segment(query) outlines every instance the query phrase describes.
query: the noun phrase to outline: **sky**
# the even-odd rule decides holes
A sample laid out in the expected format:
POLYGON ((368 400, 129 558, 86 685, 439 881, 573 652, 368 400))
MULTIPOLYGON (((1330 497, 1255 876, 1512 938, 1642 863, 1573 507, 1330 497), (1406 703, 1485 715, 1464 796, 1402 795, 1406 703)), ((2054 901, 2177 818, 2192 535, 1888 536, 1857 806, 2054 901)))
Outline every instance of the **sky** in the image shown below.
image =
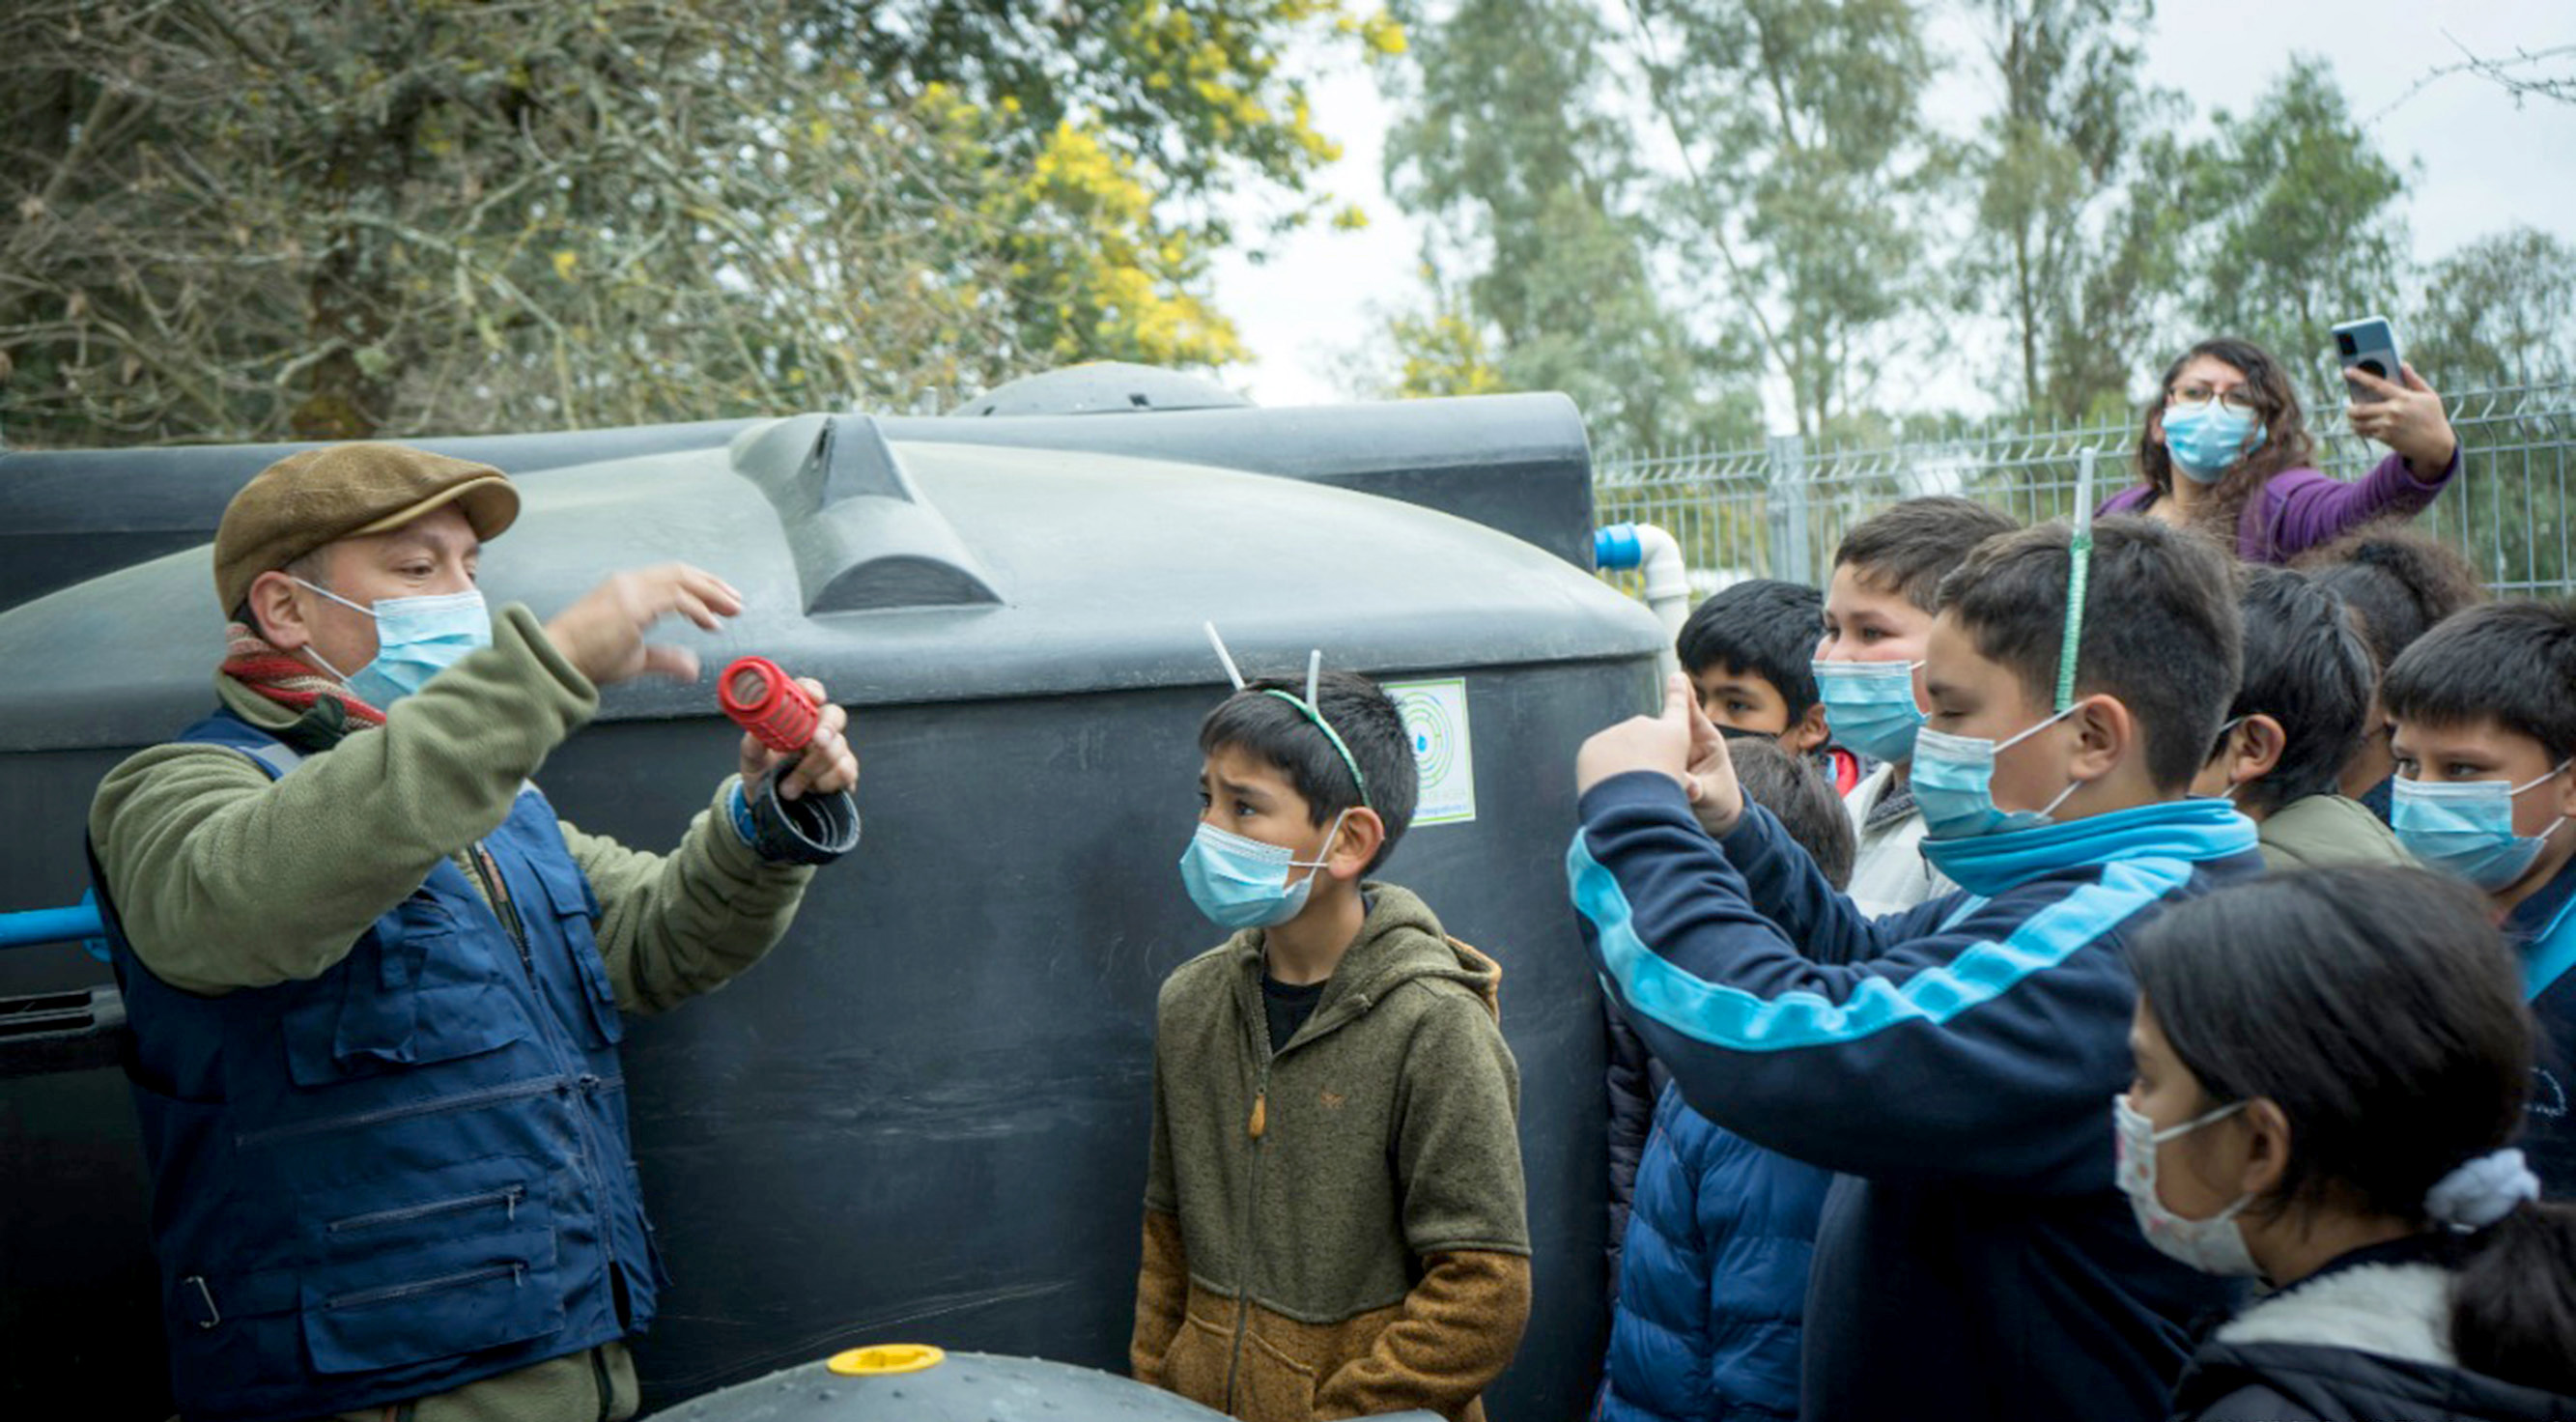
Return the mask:
MULTIPOLYGON (((2576 43, 2576 4, 2560 0, 2161 0, 2147 50, 2151 81, 2184 93, 2203 132, 2211 109, 2249 110, 2294 52, 2321 55, 2330 61, 2354 111, 2392 161, 2415 164, 2401 211, 2419 261, 2437 260, 2477 237, 2522 222, 2576 242, 2576 105, 2531 98, 2518 108, 2508 93, 2478 75, 2452 74, 2409 94, 2430 70, 2463 57, 2454 39, 2487 58, 2576 43)), ((1214 290, 1218 307, 1234 319, 1254 361, 1227 369, 1223 377, 1263 405, 1330 403, 1347 398, 1347 370, 1391 313, 1418 302, 1421 226, 1398 210, 1383 183, 1384 136, 1395 115, 1366 66, 1354 56, 1317 57, 1312 92, 1318 126, 1345 145, 1342 158, 1316 176, 1316 190, 1364 209, 1371 223, 1358 233, 1318 227, 1279 240, 1262 263, 1230 251, 1216 265, 1214 290)), ((1964 133, 1991 104, 1968 31, 1944 21, 1931 37, 1958 60, 1928 100, 1935 123, 1964 133)), ((1885 396, 1901 408, 1991 410, 1968 369, 1991 361, 1972 361, 1885 396)), ((2177 348, 2198 333, 2176 332, 2177 348)))

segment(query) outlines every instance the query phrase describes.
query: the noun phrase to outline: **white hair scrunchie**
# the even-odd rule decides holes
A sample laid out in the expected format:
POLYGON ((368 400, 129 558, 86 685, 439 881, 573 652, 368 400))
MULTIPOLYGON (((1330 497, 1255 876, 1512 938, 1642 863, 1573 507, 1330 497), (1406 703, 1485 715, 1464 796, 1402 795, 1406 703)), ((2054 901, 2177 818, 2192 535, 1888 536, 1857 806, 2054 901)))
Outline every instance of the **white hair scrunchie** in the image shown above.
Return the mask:
POLYGON ((2423 1206, 2431 1219, 2458 1232, 2481 1230, 2503 1219, 2522 1202, 2540 1199, 2540 1180, 2527 1166, 2522 1150, 2507 1147, 2469 1160, 2439 1180, 2428 1193, 2423 1206))

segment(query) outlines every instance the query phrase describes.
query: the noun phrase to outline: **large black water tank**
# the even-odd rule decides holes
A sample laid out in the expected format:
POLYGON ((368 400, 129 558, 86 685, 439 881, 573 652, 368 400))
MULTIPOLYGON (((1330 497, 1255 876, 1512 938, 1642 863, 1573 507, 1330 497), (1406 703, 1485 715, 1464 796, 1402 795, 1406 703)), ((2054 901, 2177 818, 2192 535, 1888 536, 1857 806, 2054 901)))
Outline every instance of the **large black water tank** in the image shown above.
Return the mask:
MULTIPOLYGON (((762 966, 715 996, 631 1030, 627 1053, 645 1192, 678 1281, 640 1355, 651 1401, 669 1403, 854 1344, 903 1339, 1120 1369, 1129 1324, 1144 1160, 1151 1009, 1162 975, 1221 936, 1193 911, 1174 868, 1194 823, 1195 723, 1226 689, 1199 625, 1215 620, 1250 674, 1297 671, 1317 645, 1329 665, 1420 684, 1426 740, 1474 817, 1416 827, 1386 871, 1424 894, 1454 933, 1502 961, 1504 1028, 1519 1059, 1539 1303, 1519 1359, 1491 1396, 1504 1422, 1572 1418, 1585 1404, 1603 1337, 1601 1060, 1598 993, 1562 887, 1576 741, 1647 701, 1660 634, 1653 618, 1564 559, 1476 522, 1409 503, 1223 467, 1229 435, 1249 467, 1322 463, 1362 481, 1371 438, 1396 462, 1439 463, 1438 429, 1509 451, 1460 482, 1462 511, 1509 525, 1552 507, 1549 542, 1579 547, 1589 515, 1582 429, 1561 398, 1291 412, 1214 410, 1126 419, 899 421, 808 415, 591 464, 562 436, 523 482, 526 514, 483 560, 488 593, 551 613, 613 569, 677 557, 714 569, 747 593, 751 609, 721 637, 673 632, 713 661, 753 650, 823 678, 854 711, 868 837, 854 859, 821 874, 791 935, 762 966), (973 437, 1171 421, 1192 462, 973 437)), ((0 836, 0 909, 58 905, 81 893, 84 811, 101 773, 204 711, 221 637, 201 541, 0 609, 0 836)), ((20 1366, 0 1373, 0 1414, 19 1415, 76 1376, 92 1416, 164 1416, 142 1174, 121 1079, 96 1070, 0 1082, 0 1328, 20 1366)), ((549 760, 542 779, 569 818, 647 848, 670 844, 734 757, 709 685, 614 688, 599 721, 549 760)), ((258 465, 213 448, 94 459, 132 484, 145 469, 212 509, 258 465)), ((0 954, 0 993, 95 984, 104 971, 70 947, 0 954)), ((81 505, 49 485, 44 515, 77 542, 81 505)), ((0 457, 0 527, 15 521, 14 456, 0 457)))

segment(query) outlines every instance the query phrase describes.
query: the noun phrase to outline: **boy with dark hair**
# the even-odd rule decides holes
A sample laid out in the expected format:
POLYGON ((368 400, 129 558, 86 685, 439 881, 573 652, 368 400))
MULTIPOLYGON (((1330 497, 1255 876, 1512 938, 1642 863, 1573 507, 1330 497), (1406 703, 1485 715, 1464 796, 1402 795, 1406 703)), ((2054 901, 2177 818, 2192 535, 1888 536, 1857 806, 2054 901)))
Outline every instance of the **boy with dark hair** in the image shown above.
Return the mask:
POLYGON ((1832 745, 1812 666, 1822 625, 1823 594, 1803 584, 1771 579, 1750 579, 1724 588, 1697 605, 1677 636, 1677 661, 1693 682, 1705 714, 1719 727, 1770 736, 1794 754, 1813 757, 1838 794, 1848 793, 1872 767, 1856 752, 1832 745))
POLYGON ((1925 828, 1916 808, 1907 771, 1917 729, 1923 724, 1921 668, 1941 582, 1977 545, 2017 527, 2009 517, 1968 499, 1938 496, 1903 501, 1853 528, 1838 547, 1823 609, 1823 634, 1813 667, 1832 736, 1838 744, 1884 763, 1845 794, 1859 842, 1850 896, 1873 917, 1906 910, 1955 888, 1919 852, 1925 828))
MULTIPOLYGON (((1797 1417, 1801 1323, 1816 1225, 1832 1175, 1757 1146, 1694 1111, 1668 1081, 1658 1097, 1638 1173, 1630 1241, 1623 1254, 1600 1400, 1594 1414, 1598 1422, 1693 1422, 1714 1417, 1746 1422, 1797 1417)), ((1815 766, 1760 738, 1737 738, 1729 748, 1746 800, 1766 807, 1835 888, 1847 882, 1853 856, 1853 832, 1839 799, 1815 766)))
POLYGON ((2266 566, 2245 568, 2239 605, 2244 621, 2243 675, 2226 722, 2193 788, 2197 794, 2226 797, 2257 824, 2263 857, 2273 870, 2345 864, 2413 864, 2383 821, 2361 804, 2338 793, 2340 771, 2360 746, 2374 691, 2375 668, 2342 602, 2297 572, 2266 566))
POLYGON ((2129 1081, 2130 935, 2165 904, 2261 872, 2253 827, 2224 804, 2186 795, 2233 695, 2242 640, 2227 559, 2203 539, 2141 519, 2110 518, 2092 532, 2089 607, 2071 599, 2069 530, 2053 524, 1985 541, 1944 583, 1924 655, 1933 722, 1912 748, 1913 785, 1929 830, 1924 850, 1963 891, 1877 921, 1832 889, 1768 811, 1746 807, 1722 739, 1675 677, 1661 718, 1636 718, 1587 740, 1576 761, 1583 824, 1567 856, 1574 900, 1607 982, 1696 1109, 1761 1145, 1840 1175, 1823 1209, 1807 1306, 1801 1415, 1815 1422, 2014 1417, 2159 1418, 2183 1360, 2187 1320, 2226 1298, 2226 1286, 2152 1250, 2114 1183, 2111 1102, 2129 1081))
POLYGON ((2421 531, 2404 527, 2368 527, 2299 557, 2292 565, 2312 577, 2318 587, 2343 599, 2374 661, 2374 697, 2362 742, 2341 772, 2339 788, 2385 822, 2390 817, 2394 768, 2385 711, 2377 699, 2377 682, 2416 639, 2449 617, 2485 601, 2488 596, 2475 568, 2456 549, 2421 531))
POLYGON ((2576 1117, 2570 1114, 2570 1088, 2576 1086, 2576 921, 2576 773, 2576 605, 2517 600, 2486 604, 2458 614, 2424 634, 2392 664, 2382 685, 2396 767, 2392 821, 2399 842, 2429 867, 2454 873, 2485 891, 2523 962, 2527 998, 2541 1027, 2542 1047, 2523 1146, 2551 1198, 2576 1197, 2576 1117))
POLYGON ((1444 932, 1422 900, 1396 885, 1368 879, 1407 827, 1419 793, 1417 765, 1396 706, 1365 678, 1332 672, 1306 688, 1265 681, 1242 687, 1202 722, 1201 820, 1180 871, 1195 904, 1235 936, 1175 969, 1159 993, 1149 1174, 1131 1361, 1135 1377, 1250 1422, 1297 1422, 1421 1408, 1461 1421, 1482 1418, 1480 1395, 1514 1355, 1530 1306, 1529 1250, 1516 1134, 1517 1070, 1497 1024, 1497 966, 1444 932))

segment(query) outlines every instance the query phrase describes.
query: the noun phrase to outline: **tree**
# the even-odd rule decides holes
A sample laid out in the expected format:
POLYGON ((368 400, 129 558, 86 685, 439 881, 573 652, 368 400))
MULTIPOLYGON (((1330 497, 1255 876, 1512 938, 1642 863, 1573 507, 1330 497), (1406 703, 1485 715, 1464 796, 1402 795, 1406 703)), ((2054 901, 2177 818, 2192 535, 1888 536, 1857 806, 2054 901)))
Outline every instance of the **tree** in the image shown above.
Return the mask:
POLYGON ((1902 357, 1901 323, 1927 305, 1933 290, 1919 275, 1931 197, 1943 172, 1943 155, 1919 105, 1930 63, 1913 0, 1627 0, 1631 40, 1657 109, 1682 157, 1684 180, 1669 186, 1665 211, 1679 260, 1707 277, 1703 321, 1748 331, 1769 373, 1787 384, 1798 430, 1820 435, 1867 400, 1880 375, 1902 357))
POLYGON ((2393 306, 2403 286, 2408 240, 2397 206, 2405 178, 2357 124, 2325 61, 2295 56, 2289 68, 2251 112, 2240 119, 2222 110, 2214 116, 2217 134, 2193 165, 2191 199, 2216 219, 2210 240, 2194 254, 2202 282, 2194 310, 2210 333, 2243 336, 2267 345, 2291 369, 2322 379, 2332 371, 2330 329, 2336 322, 2393 306))
POLYGON ((1393 318, 1388 330, 1403 366, 1402 394, 1468 388, 1555 389, 1569 393, 1605 442, 1640 447, 1750 427, 1745 400, 1725 398, 1723 353, 1695 339, 1659 296, 1642 208, 1650 196, 1646 177, 1631 160, 1633 142, 1606 102, 1605 27, 1586 0, 1465 0, 1440 23, 1411 25, 1413 62, 1404 75, 1409 110, 1389 137, 1389 182, 1402 206, 1435 220, 1424 262, 1432 307, 1393 318))
POLYGON ((2022 409, 2063 419, 2083 418, 2123 403, 2137 350, 2149 340, 2174 277, 2186 222, 2176 193, 2177 146, 2165 132, 2182 111, 2180 97, 2142 83, 2143 38, 2153 18, 2152 0, 1977 0, 1972 9, 2002 93, 2001 109, 1987 119, 1968 159, 1977 197, 1978 239, 1966 246, 1962 267, 1968 286, 2005 319, 2013 334, 2022 409))
POLYGON ((2576 311, 2576 246, 2528 226, 2519 225, 2474 241, 2435 265, 2405 331, 2407 360, 2445 391, 2500 386, 2524 386, 2576 382, 2576 331, 2570 331, 2569 316, 2576 311))
MULTIPOLYGON (((922 409, 1042 364, 1102 356, 1209 365, 1239 356, 1240 343, 1207 299, 1208 240, 1166 208, 1165 175, 1109 139, 1085 89, 1060 90, 1062 117, 1032 124, 1011 92, 981 104, 955 85, 891 81, 848 65, 812 0, 579 0, 506 6, 439 0, 20 0, 0 20, 0 212, 0 386, 11 438, 24 442, 360 437, 697 418, 845 404, 922 409)), ((1264 163, 1283 129, 1255 123, 1256 89, 1176 63, 1205 108, 1197 160, 1222 165, 1230 135, 1264 163)), ((1333 8, 1285 2, 1240 10, 1269 28, 1224 53, 1269 54, 1283 26, 1323 24, 1333 8)), ((1136 0, 1111 14, 1174 36, 1168 5, 1136 0)))

